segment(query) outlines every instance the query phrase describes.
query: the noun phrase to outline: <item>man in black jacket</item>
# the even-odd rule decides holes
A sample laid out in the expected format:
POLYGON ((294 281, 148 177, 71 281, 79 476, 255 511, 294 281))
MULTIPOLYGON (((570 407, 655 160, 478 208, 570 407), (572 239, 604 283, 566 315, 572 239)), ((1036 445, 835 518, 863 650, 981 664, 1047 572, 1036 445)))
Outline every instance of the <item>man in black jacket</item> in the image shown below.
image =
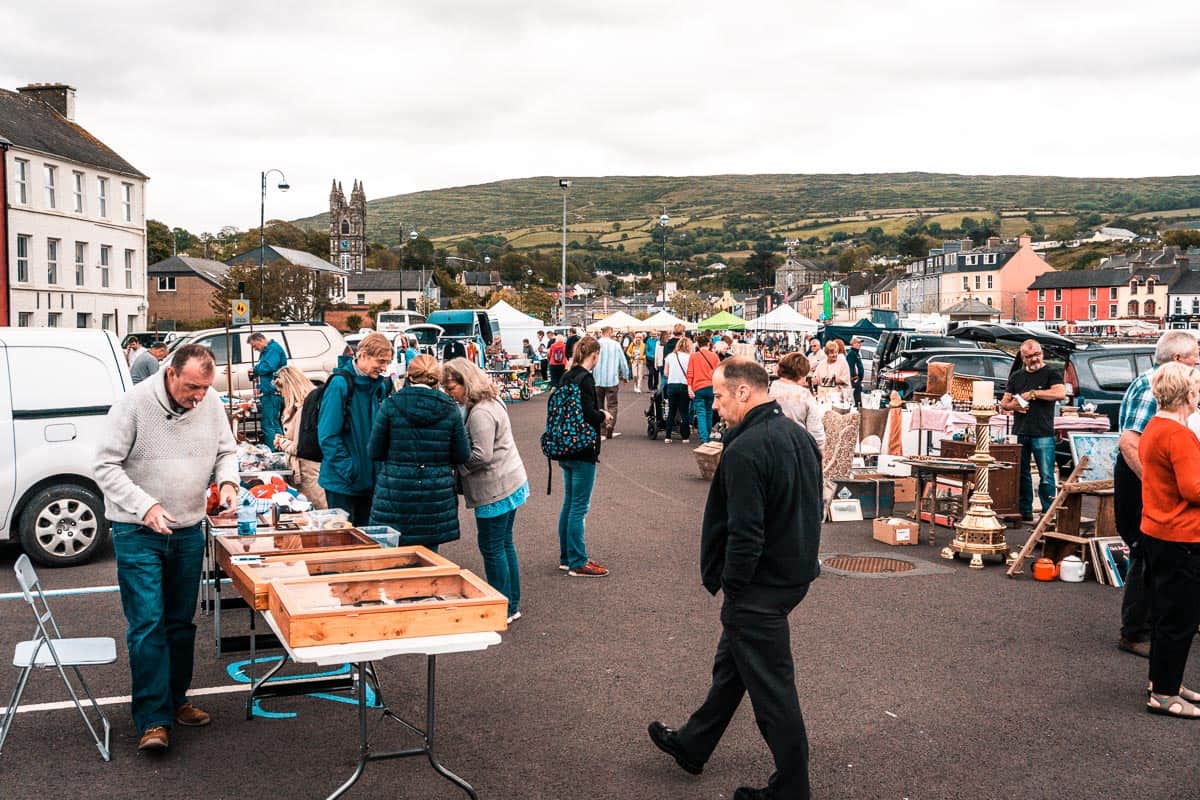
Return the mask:
POLYGON ((822 513, 820 456, 812 436, 785 416, 768 394, 768 375, 761 365, 744 358, 729 358, 714 370, 714 406, 733 429, 725 434, 723 454, 710 489, 703 520, 701 551, 701 580, 710 593, 724 592, 721 616, 723 632, 716 651, 712 685, 704 703, 677 732, 656 721, 649 725, 650 739, 688 772, 699 775, 746 692, 750 694, 756 722, 772 753, 776 769, 765 789, 739 787, 733 800, 810 798, 807 737, 795 686, 788 617, 819 573, 817 557, 822 513))

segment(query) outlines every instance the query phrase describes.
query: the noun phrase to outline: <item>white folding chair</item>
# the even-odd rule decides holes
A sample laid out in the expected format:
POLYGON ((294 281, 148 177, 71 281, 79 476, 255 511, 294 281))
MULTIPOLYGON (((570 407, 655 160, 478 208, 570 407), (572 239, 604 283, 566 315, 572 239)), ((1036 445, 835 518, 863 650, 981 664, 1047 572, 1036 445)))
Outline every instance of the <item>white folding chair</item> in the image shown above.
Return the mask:
POLYGON ((21 670, 17 683, 0 726, 0 753, 11 728, 23 693, 30 675, 35 668, 56 668, 63 680, 74 703, 105 761, 110 761, 110 725, 91 692, 78 667, 84 666, 110 664, 116 661, 116 643, 112 637, 63 639, 50 610, 36 574, 27 556, 23 554, 16 561, 14 570, 25 600, 30 606, 37 622, 34 639, 17 643, 12 664, 21 670), (103 742, 85 710, 66 672, 66 666, 73 670, 92 708, 99 717, 103 730, 103 742))

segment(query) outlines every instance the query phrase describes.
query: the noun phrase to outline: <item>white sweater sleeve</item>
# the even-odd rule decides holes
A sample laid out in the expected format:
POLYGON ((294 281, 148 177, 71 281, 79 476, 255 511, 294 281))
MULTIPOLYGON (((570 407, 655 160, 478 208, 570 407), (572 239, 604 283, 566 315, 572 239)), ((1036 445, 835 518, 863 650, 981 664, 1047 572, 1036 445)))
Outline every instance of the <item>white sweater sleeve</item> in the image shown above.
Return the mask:
POLYGON ((98 446, 94 477, 107 501, 139 519, 144 519, 146 514, 158 501, 133 481, 125 471, 124 464, 133 447, 136 437, 138 409, 136 403, 128 401, 131 395, 127 394, 112 406, 107 416, 106 431, 98 446))

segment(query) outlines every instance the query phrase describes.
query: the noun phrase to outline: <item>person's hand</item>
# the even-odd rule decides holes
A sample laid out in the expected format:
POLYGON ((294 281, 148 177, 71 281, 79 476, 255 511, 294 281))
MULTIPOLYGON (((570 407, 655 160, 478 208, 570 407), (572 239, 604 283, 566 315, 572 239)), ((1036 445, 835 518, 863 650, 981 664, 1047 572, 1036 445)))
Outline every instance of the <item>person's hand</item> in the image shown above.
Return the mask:
POLYGON ((228 509, 236 509, 239 496, 239 488, 231 483, 225 483, 221 485, 220 496, 221 505, 228 509))
POLYGON ((161 504, 155 503, 148 511, 143 519, 144 524, 151 529, 161 534, 169 535, 173 532, 167 524, 177 521, 167 513, 161 504))

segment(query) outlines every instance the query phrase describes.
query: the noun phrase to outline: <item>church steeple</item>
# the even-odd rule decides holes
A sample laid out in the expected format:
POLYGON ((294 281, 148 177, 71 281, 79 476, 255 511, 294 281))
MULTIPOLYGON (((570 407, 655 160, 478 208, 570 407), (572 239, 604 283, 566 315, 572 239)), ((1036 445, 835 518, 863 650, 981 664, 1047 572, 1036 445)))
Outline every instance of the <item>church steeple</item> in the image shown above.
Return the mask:
POLYGON ((360 181, 355 178, 348 204, 340 182, 334 179, 330 199, 330 261, 345 270, 360 272, 364 271, 364 260, 366 252, 366 204, 365 193, 360 181))

